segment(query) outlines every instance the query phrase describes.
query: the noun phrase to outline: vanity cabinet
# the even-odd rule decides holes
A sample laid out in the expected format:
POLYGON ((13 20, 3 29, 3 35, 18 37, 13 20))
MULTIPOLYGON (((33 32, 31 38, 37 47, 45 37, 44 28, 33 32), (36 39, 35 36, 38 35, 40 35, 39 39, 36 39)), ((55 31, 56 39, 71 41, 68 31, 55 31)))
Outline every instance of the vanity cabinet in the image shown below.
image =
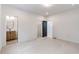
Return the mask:
POLYGON ((17 39, 16 31, 7 31, 6 33, 7 41, 13 40, 17 39))

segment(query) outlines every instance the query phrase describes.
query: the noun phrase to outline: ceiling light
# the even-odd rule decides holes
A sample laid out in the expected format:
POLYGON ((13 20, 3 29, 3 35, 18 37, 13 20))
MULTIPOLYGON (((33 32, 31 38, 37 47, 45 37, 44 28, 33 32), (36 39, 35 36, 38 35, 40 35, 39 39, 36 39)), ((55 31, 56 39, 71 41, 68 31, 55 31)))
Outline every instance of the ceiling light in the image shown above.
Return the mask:
POLYGON ((49 7, 53 4, 42 4, 44 6, 49 7))
POLYGON ((13 16, 11 16, 10 19, 13 20, 16 18, 13 16))
POLYGON ((11 18, 8 16, 6 16, 6 19, 9 20, 11 18))
POLYGON ((48 15, 48 12, 46 12, 46 15, 48 15))
POLYGON ((75 4, 72 4, 73 7, 75 4))

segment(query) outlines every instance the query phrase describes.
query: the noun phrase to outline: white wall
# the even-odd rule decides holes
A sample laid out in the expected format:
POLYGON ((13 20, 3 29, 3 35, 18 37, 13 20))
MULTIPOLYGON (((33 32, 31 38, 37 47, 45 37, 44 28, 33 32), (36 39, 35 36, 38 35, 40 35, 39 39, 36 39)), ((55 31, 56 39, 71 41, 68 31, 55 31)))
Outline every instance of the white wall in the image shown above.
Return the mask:
MULTIPOLYGON (((3 7, 3 20, 7 19, 4 17, 9 16, 16 16, 18 20, 18 40, 19 42, 23 42, 29 40, 31 40, 37 38, 37 25, 39 17, 38 15, 27 13, 23 11, 13 7, 6 5, 1 6, 3 7)), ((5 40, 4 41, 5 43, 5 40)))
POLYGON ((54 37, 56 37, 60 39, 66 40, 79 43, 79 9, 75 9, 67 12, 62 13, 52 16, 49 17, 49 19, 53 21, 54 25, 54 37))
POLYGON ((6 42, 5 44, 5 37, 6 39, 5 34, 5 20, 3 20, 3 16, 2 12, 3 14, 3 9, 1 3, 0 6, 0 47, 1 49, 4 45, 5 47, 6 42))
POLYGON ((42 37, 42 21, 47 20, 42 16, 40 16, 38 22, 38 35, 37 33, 38 37, 42 37))
POLYGON ((2 26, 1 21, 1 4, 0 7, 0 50, 2 46, 1 39, 2 39, 1 34, 2 34, 1 29, 1 24, 2 26))

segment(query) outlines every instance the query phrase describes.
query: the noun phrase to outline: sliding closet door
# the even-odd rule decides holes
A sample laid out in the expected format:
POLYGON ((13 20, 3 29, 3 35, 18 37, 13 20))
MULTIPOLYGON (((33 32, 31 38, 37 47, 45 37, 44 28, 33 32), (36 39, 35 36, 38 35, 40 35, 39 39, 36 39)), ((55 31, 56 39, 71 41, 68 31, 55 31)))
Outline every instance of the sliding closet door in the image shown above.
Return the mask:
POLYGON ((47 35, 47 21, 43 21, 42 24, 42 37, 46 37, 47 35))

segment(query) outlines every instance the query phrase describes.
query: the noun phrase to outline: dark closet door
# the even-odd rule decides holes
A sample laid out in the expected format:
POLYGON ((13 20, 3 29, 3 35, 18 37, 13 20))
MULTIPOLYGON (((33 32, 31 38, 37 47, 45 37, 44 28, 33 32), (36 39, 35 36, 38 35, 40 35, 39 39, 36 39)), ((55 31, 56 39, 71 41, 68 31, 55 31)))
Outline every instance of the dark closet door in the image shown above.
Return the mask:
POLYGON ((42 37, 46 37, 47 35, 47 21, 43 21, 42 24, 42 37))

